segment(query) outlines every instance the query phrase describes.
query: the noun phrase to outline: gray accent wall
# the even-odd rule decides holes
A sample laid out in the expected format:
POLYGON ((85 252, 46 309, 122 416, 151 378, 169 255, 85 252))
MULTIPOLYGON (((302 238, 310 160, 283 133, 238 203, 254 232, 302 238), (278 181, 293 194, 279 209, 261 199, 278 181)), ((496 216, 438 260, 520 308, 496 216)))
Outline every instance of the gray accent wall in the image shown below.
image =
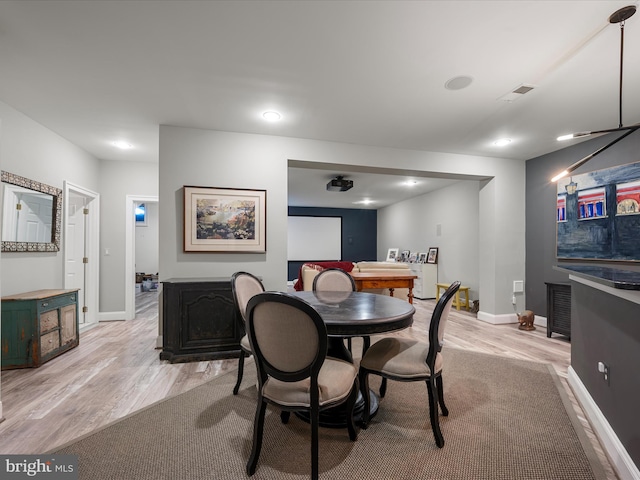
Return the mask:
MULTIPOLYGON (((555 183, 551 183, 550 179, 565 168, 598 149, 620 134, 610 135, 586 141, 552 153, 526 161, 526 276, 525 289, 527 301, 527 307, 537 315, 546 316, 546 282, 554 282, 569 283, 568 274, 555 270, 553 266, 564 264, 583 264, 589 262, 576 260, 558 260, 556 256, 556 202, 557 188, 555 183)), ((640 133, 636 132, 597 156, 575 171, 577 174, 640 161, 640 133)), ((640 270, 639 262, 614 262, 594 261, 599 265, 605 265, 634 270, 640 270)))

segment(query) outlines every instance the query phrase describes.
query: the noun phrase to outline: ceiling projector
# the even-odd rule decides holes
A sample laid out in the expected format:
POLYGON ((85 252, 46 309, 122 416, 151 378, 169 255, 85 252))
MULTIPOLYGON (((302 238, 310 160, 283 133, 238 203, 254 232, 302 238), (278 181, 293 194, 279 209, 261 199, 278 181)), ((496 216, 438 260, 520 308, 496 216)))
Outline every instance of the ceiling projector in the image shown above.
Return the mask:
POLYGON ((337 177, 328 182, 326 186, 326 191, 336 191, 343 192, 348 190, 353 187, 353 180, 347 180, 342 176, 337 176, 337 177))

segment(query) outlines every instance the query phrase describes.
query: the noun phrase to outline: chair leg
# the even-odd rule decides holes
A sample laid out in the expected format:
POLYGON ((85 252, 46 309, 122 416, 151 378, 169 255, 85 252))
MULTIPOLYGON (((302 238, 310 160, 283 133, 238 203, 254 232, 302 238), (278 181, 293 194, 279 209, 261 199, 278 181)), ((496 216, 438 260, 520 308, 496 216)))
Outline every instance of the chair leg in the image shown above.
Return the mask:
POLYGON ((311 433, 312 437, 311 446, 311 453, 312 471, 311 476, 312 480, 318 480, 319 474, 319 456, 318 452, 319 422, 319 409, 317 405, 313 405, 310 412, 311 418, 311 433))
POLYGON ((281 416, 281 420, 283 424, 287 424, 290 418, 290 411, 282 410, 280 416, 281 416))
POLYGON ((444 401, 443 386, 443 380, 441 375, 439 375, 436 379, 436 383, 439 403, 442 413, 443 416, 448 416, 449 412, 446 406, 444 401))
POLYGON ((353 413, 358 394, 358 379, 356 379, 346 403, 347 415, 347 427, 349 435, 350 440, 355 441, 357 440, 357 433, 353 413))
POLYGON ((233 392, 234 395, 237 395, 242 380, 243 374, 244 363, 245 353, 241 348, 240 353, 238 365, 238 370, 237 381, 234 387, 233 392))
POLYGON ((381 398, 383 398, 385 396, 387 387, 387 380, 386 378, 382 378, 382 380, 379 392, 381 398))
POLYGON ((439 426, 439 419, 437 389, 433 377, 426 381, 428 391, 430 420, 437 447, 442 448, 444 445, 444 439, 439 426))
POLYGON ((352 339, 353 338, 349 337, 347 339, 347 348, 350 353, 352 352, 352 339))
POLYGON ((246 466, 247 475, 251 476, 255 473, 257 464, 261 449, 265 414, 267 403, 260 397, 258 401, 254 424, 254 431, 252 451, 246 466))
POLYGON ((369 336, 362 337, 363 339, 363 343, 362 356, 364 356, 364 355, 369 348, 371 344, 371 341, 369 336))
POLYGON ((362 395, 364 402, 363 412, 362 419, 362 428, 367 429, 370 418, 370 401, 368 379, 368 372, 360 368, 359 375, 360 391, 362 395))

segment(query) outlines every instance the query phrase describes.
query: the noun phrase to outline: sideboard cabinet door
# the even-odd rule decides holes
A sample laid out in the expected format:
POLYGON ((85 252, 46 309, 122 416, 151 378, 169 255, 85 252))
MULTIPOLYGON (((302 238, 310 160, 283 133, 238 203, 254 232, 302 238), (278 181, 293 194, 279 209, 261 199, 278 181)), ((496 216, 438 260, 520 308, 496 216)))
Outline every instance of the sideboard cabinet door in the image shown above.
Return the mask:
POLYGON ((239 313, 235 307, 229 277, 219 279, 171 279, 162 282, 162 299, 161 304, 162 312, 163 348, 159 358, 171 362, 203 361, 213 359, 230 358, 239 356, 240 348, 239 344, 244 332, 238 320, 239 313))

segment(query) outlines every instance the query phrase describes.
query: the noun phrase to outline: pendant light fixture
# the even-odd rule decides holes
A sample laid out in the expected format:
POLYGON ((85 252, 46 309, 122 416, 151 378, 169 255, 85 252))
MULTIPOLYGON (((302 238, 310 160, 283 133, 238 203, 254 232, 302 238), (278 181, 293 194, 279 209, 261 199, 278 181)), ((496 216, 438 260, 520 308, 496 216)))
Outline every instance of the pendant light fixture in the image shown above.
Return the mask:
POLYGON ((554 182, 564 177, 602 152, 615 144, 640 128, 640 123, 625 127, 622 122, 622 101, 624 38, 624 28, 626 20, 635 14, 636 10, 636 5, 629 5, 618 10, 609 17, 609 22, 613 24, 616 23, 620 24, 621 39, 620 40, 620 67, 619 90, 619 126, 615 128, 585 132, 581 132, 557 137, 559 141, 599 134, 610 133, 621 131, 625 132, 620 136, 594 152, 579 160, 552 178, 551 181, 554 182))

